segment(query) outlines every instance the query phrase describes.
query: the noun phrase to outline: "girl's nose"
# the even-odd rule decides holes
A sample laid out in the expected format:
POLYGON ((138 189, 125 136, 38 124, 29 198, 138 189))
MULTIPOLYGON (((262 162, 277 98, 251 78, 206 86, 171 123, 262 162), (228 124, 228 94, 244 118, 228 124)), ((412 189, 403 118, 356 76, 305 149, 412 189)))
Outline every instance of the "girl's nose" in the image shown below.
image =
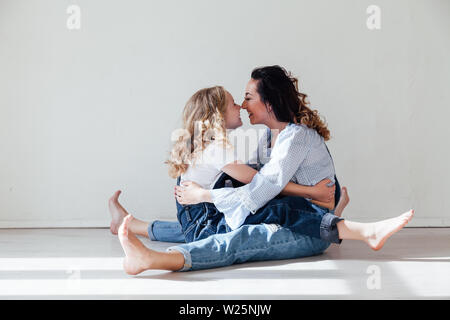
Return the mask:
POLYGON ((246 109, 246 101, 244 100, 241 105, 242 110, 243 109, 246 109))

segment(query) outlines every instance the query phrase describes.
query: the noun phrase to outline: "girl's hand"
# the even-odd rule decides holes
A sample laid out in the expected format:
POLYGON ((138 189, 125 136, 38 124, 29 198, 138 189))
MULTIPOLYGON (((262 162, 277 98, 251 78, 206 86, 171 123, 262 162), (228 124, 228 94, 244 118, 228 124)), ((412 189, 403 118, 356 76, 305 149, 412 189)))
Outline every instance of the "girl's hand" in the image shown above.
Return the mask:
POLYGON ((320 202, 324 202, 326 203, 334 201, 335 191, 335 185, 330 186, 326 186, 333 181, 329 180, 331 179, 326 179, 321 181, 314 186, 312 188, 312 192, 311 197, 312 199, 320 202))
POLYGON ((211 202, 209 190, 204 189, 196 183, 191 181, 185 181, 179 186, 175 186, 175 195, 176 199, 180 204, 184 205, 195 204, 203 202, 211 202))

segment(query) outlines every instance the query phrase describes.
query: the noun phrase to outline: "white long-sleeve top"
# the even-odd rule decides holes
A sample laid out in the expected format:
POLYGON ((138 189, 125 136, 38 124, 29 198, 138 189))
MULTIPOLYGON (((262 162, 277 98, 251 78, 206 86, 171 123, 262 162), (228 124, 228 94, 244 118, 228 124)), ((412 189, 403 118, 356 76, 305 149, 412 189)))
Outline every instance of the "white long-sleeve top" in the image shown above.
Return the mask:
POLYGON ((279 133, 274 146, 270 149, 268 145, 270 134, 270 129, 259 141, 257 153, 259 159, 256 164, 261 168, 249 184, 238 188, 227 188, 210 190, 213 203, 224 215, 227 223, 233 230, 241 226, 249 214, 253 214, 281 192, 289 181, 306 186, 312 186, 327 178, 334 182, 335 172, 334 165, 323 138, 313 129, 308 128, 307 126, 290 123, 279 133), (270 154, 265 164, 261 156, 266 149, 270 154))

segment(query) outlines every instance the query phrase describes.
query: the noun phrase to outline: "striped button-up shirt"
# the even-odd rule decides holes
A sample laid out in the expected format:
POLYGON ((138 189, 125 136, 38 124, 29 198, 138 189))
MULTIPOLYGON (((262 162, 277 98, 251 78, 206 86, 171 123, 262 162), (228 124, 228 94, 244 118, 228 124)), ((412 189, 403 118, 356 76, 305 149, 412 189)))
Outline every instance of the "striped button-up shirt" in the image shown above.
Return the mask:
POLYGON ((281 192, 289 181, 306 186, 312 186, 327 178, 334 182, 335 172, 333 162, 323 139, 315 130, 303 125, 290 123, 279 133, 274 146, 270 149, 270 130, 267 130, 259 142, 255 158, 258 171, 249 184, 238 188, 227 188, 210 190, 213 203, 224 215, 227 223, 233 230, 242 225, 249 214, 253 214, 281 192))

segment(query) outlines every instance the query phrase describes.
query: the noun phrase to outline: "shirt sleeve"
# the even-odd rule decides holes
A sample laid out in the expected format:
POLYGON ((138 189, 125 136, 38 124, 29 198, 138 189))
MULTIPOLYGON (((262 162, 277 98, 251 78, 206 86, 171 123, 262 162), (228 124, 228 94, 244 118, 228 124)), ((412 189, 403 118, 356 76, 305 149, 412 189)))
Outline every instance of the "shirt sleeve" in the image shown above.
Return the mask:
POLYGON ((235 221, 230 226, 233 230, 241 225, 249 214, 253 214, 281 192, 294 175, 297 170, 308 154, 310 147, 308 131, 301 126, 293 125, 295 130, 283 130, 279 135, 272 151, 271 158, 254 177, 250 183, 239 188, 227 188, 211 190, 211 194, 212 200, 218 209, 228 218, 236 216, 235 221))

